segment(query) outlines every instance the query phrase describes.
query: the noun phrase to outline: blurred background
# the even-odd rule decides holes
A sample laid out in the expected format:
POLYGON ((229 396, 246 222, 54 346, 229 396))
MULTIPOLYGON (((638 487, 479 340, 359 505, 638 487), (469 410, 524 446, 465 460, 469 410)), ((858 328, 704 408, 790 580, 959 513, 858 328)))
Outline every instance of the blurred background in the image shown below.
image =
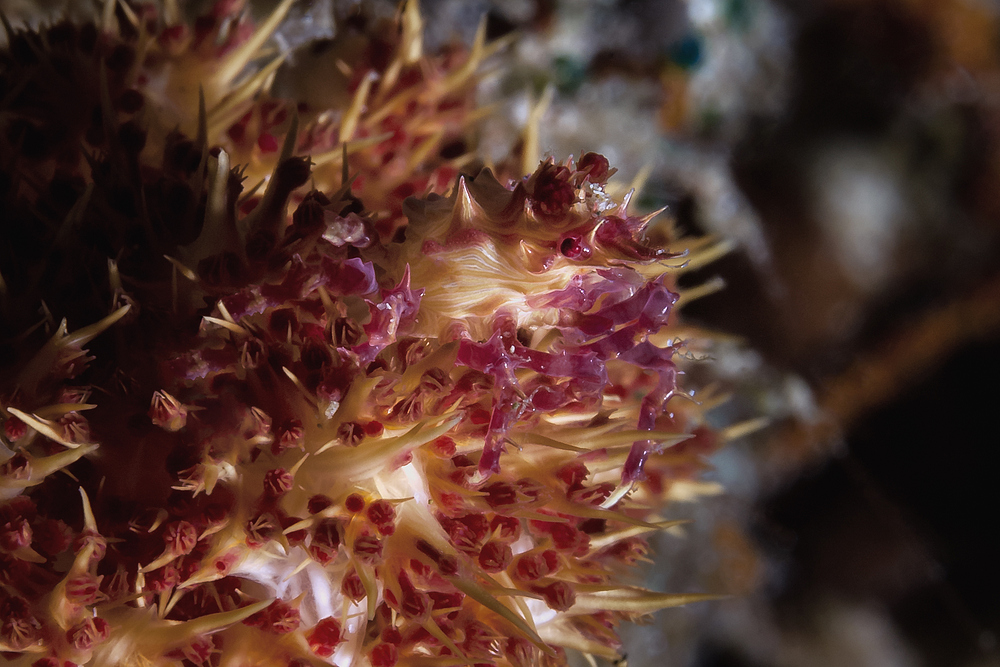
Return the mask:
MULTIPOLYGON (((646 583, 660 590, 728 593, 728 599, 659 613, 649 626, 625 629, 629 665, 717 667, 1000 665, 1000 543, 996 536, 1000 499, 1000 437, 995 423, 1000 397, 1000 6, 992 0, 420 0, 426 23, 425 49, 438 49, 456 40, 469 44, 483 16, 490 39, 510 37, 510 45, 489 64, 480 89, 481 101, 498 109, 479 129, 479 152, 488 159, 502 160, 539 100, 550 96, 540 127, 540 149, 559 158, 589 150, 605 153, 623 181, 641 179, 638 209, 660 209, 685 233, 717 235, 733 243, 728 256, 683 278, 682 288, 724 280, 725 287, 686 306, 687 320, 719 334, 712 359, 690 373, 693 387, 719 381, 735 397, 713 415, 719 425, 765 415, 771 425, 715 454, 706 483, 720 482, 723 492, 669 507, 668 518, 692 518, 682 533, 662 534, 646 583)), ((337 35, 337 27, 358 11, 393 14, 394 1, 301 0, 277 35, 285 50, 337 35)), ((8 17, 33 21, 54 12, 89 13, 95 3, 71 0, 0 0, 8 17)), ((253 5, 261 14, 276 2, 261 0, 253 5)))

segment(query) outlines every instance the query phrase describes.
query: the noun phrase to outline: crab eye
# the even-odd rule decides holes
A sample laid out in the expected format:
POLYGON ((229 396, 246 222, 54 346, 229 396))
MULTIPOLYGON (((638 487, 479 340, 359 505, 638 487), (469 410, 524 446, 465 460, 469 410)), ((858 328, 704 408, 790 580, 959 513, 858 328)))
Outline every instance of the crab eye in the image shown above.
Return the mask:
POLYGON ((567 258, 575 260, 581 260, 588 259, 592 253, 591 249, 578 234, 564 236, 559 243, 560 252, 567 258))

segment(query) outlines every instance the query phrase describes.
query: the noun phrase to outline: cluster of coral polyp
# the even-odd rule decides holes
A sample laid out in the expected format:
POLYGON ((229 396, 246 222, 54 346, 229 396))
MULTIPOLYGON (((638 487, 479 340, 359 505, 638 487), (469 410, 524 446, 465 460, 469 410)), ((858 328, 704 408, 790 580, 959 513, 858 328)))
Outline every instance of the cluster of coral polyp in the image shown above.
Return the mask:
MULTIPOLYGON (((628 585, 628 569, 647 554, 645 536, 665 525, 656 514, 672 474, 685 474, 712 440, 706 434, 672 449, 697 425, 697 413, 666 404, 677 393, 673 315, 677 296, 664 282, 669 254, 644 242, 646 224, 604 191, 610 165, 593 152, 503 183, 487 170, 452 181, 449 194, 407 199, 401 209, 374 184, 360 193, 317 172, 296 150, 330 115, 318 114, 300 136, 292 120, 261 191, 244 194, 231 124, 213 148, 210 100, 197 115, 197 137, 158 131, 170 110, 153 75, 187 32, 139 23, 120 34, 62 23, 41 33, 13 33, 0 84, 0 216, 3 336, 0 358, 0 653, 14 665, 511 665, 563 665, 566 648, 614 659, 617 623, 700 596, 657 594, 628 585)), ((391 183, 432 183, 453 166, 431 163, 423 139, 393 134, 354 146, 363 164, 385 163, 391 183)), ((413 61, 405 40, 381 73, 426 91, 416 78, 434 69, 413 61)), ((241 120, 265 107, 261 81, 233 112, 241 120)), ((407 102, 385 111, 389 126, 404 127, 415 107, 407 102)), ((257 169, 272 147, 265 139, 244 156, 257 169)), ((239 49, 258 35, 248 29, 218 48, 239 49)), ((220 21, 197 22, 203 33, 220 21)))

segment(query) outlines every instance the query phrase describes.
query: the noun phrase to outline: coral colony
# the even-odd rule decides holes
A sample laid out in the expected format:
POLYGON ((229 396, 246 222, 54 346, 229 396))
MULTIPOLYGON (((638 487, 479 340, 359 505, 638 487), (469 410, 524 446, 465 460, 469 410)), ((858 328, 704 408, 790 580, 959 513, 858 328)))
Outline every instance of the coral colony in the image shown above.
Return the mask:
POLYGON ((661 594, 635 587, 631 567, 648 555, 647 537, 668 524, 658 514, 670 485, 694 474, 719 439, 701 425, 701 409, 678 390, 676 295, 665 272, 712 255, 710 244, 688 243, 683 261, 647 239, 648 217, 637 217, 605 190, 614 169, 598 154, 532 165, 534 173, 458 173, 469 158, 456 149, 477 115, 472 101, 478 66, 491 49, 480 35, 471 49, 424 55, 417 4, 406 4, 392 25, 352 25, 359 46, 339 70, 346 96, 335 109, 272 96, 270 83, 283 58, 267 46, 291 1, 256 26, 240 1, 224 0, 189 24, 165 8, 109 2, 97 24, 54 23, 34 32, 5 25, 10 44, 0 55, 0 420, 0 650, 8 664, 48 667, 75 665, 562 665, 570 650, 611 660, 619 655, 618 623, 706 596, 661 594))

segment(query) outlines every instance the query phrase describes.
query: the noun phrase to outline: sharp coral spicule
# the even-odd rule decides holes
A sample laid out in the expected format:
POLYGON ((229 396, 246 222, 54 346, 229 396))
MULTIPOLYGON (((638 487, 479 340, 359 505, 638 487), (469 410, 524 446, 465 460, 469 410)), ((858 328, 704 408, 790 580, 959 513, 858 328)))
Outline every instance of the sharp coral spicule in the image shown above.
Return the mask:
POLYGON ((237 2, 221 2, 191 25, 170 23, 146 6, 113 5, 101 26, 60 23, 36 33, 11 30, 0 73, 0 267, 3 316, 0 398, 0 652, 17 665, 510 665, 563 665, 567 648, 613 660, 619 654, 618 623, 702 596, 659 594, 628 585, 628 570, 647 555, 646 535, 666 525, 656 513, 672 480, 692 474, 715 441, 692 404, 676 405, 675 295, 666 272, 673 256, 645 239, 648 217, 637 217, 604 190, 612 170, 600 154, 542 163, 526 177, 490 173, 456 177, 461 158, 441 157, 453 115, 468 120, 476 67, 489 46, 436 58, 421 56, 415 3, 403 10, 394 42, 372 41, 347 68, 349 97, 339 109, 316 109, 267 92, 275 61, 243 73, 290 4, 255 29, 237 2))

